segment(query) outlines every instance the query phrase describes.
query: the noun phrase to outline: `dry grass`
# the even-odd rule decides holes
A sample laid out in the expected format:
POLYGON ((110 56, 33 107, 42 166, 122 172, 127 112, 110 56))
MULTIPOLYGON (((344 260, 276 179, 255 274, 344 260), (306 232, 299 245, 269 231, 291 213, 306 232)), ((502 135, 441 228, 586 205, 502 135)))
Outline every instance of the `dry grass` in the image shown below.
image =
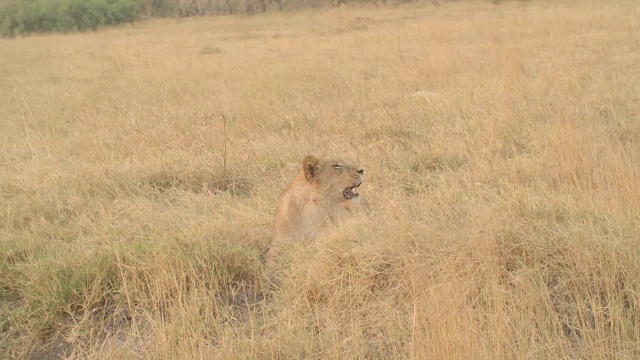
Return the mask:
POLYGON ((346 9, 253 17, 200 18, 189 21, 157 20, 92 34, 54 35, 0 41, 0 352, 3 358, 41 358, 56 354, 72 358, 368 358, 471 359, 526 358, 637 359, 640 355, 640 8, 633 0, 506 3, 464 2, 392 9, 346 9), (294 177, 299 161, 308 153, 348 156, 367 169, 362 194, 370 199, 376 213, 372 218, 351 218, 331 235, 307 247, 296 248, 281 289, 269 290, 260 258, 272 235, 271 222, 277 194, 294 177), (227 145, 227 166, 223 170, 223 145, 227 145), (221 113, 229 120, 225 135, 221 113))

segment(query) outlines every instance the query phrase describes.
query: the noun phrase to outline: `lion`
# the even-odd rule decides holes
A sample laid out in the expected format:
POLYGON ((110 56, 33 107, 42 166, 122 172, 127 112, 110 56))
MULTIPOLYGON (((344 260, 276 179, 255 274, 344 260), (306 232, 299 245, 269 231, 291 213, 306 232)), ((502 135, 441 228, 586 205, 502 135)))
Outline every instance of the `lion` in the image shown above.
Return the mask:
POLYGON ((302 162, 302 168, 298 174, 285 191, 281 194, 276 207, 275 224, 275 235, 271 246, 266 255, 266 267, 271 272, 284 247, 295 242, 309 242, 315 239, 324 229, 344 216, 354 212, 370 212, 368 202, 355 191, 363 183, 364 170, 360 167, 341 160, 331 159, 319 159, 312 155, 307 155, 302 162))

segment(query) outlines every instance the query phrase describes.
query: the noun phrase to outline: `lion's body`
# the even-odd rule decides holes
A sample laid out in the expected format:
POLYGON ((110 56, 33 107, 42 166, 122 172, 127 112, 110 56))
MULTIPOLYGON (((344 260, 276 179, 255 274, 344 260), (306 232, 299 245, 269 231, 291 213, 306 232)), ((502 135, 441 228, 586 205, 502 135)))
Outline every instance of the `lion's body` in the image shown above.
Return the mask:
POLYGON ((288 244, 313 240, 325 229, 342 217, 352 212, 361 210, 368 211, 368 203, 352 190, 361 184, 363 179, 363 170, 356 166, 335 160, 319 160, 312 156, 308 156, 303 161, 302 169, 280 197, 277 203, 275 221, 275 235, 270 249, 267 255, 267 268, 272 267, 275 259, 288 244))

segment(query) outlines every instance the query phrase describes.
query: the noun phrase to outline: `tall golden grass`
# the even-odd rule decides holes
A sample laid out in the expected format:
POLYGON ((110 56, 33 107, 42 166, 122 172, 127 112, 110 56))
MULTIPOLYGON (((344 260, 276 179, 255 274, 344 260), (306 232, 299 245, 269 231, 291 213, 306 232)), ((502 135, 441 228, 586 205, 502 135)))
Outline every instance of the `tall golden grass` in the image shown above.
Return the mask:
POLYGON ((230 358, 603 359, 640 358, 640 9, 633 1, 504 2, 461 2, 393 8, 357 8, 248 17, 197 18, 190 21, 158 20, 90 34, 52 35, 0 40, 0 353, 2 358, 230 358), (364 167, 366 179, 360 193, 370 199, 375 215, 348 219, 326 237, 294 249, 280 288, 269 288, 261 258, 272 237, 272 219, 277 195, 296 174, 301 159, 309 153, 349 157, 364 167))

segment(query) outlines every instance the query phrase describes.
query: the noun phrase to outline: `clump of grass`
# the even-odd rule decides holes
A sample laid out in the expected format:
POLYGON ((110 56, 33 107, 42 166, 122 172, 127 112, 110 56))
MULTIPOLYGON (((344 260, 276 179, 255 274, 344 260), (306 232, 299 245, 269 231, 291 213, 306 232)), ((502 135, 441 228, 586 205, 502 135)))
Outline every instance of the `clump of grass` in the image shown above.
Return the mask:
POLYGON ((222 53, 222 51, 219 47, 213 46, 205 46, 200 50, 200 54, 203 55, 214 55, 222 53))
POLYGON ((164 192, 174 190, 179 190, 196 193, 205 192, 216 194, 223 192, 227 192, 237 196, 244 195, 246 196, 251 194, 253 185, 252 179, 248 177, 221 177, 217 178, 202 172, 198 173, 177 175, 178 174, 168 174, 162 173, 151 174, 145 177, 142 181, 143 184, 152 188, 160 192, 164 192))
POLYGON ((414 161, 410 168, 417 173, 422 174, 435 173, 443 171, 454 171, 468 164, 469 160, 465 156, 457 155, 445 155, 441 156, 424 156, 414 161))

